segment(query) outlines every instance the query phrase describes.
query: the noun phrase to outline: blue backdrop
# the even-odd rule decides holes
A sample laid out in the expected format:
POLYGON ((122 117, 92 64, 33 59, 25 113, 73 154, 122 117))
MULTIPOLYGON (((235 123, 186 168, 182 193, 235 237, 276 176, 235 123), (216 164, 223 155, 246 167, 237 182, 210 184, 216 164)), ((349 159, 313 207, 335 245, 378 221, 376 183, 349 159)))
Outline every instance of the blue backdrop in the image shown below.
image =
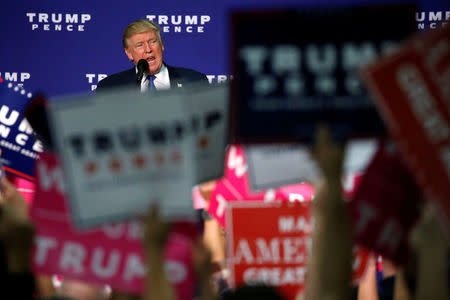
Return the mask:
MULTIPOLYGON (((161 25, 165 48, 164 58, 169 65, 193 68, 208 75, 212 82, 229 78, 228 55, 229 57, 228 14, 231 9, 248 7, 253 8, 289 6, 318 6, 387 3, 392 1, 320 0, 194 0, 190 1, 172 0, 155 0, 151 1, 135 0, 87 1, 17 0, 3 2, 0 11, 1 44, 0 51, 0 76, 23 85, 29 91, 42 91, 51 96, 91 91, 100 77, 130 68, 131 64, 125 56, 121 43, 122 31, 128 23, 137 19, 146 18, 155 20, 161 25)), ((439 19, 450 19, 450 0, 418 0, 417 28, 423 30, 434 26, 439 19)), ((285 28, 299 35, 302 30, 313 30, 310 28, 285 28)), ((383 16, 379 15, 379 22, 383 22, 383 16)))

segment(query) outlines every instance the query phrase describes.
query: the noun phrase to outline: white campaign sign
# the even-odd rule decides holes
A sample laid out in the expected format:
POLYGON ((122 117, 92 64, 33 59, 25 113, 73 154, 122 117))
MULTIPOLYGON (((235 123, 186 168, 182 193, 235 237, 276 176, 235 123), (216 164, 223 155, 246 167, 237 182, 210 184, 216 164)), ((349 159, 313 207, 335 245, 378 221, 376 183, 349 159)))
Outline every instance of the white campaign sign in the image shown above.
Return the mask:
MULTIPOLYGON (((249 171, 251 188, 254 191, 272 188, 304 182, 314 183, 321 175, 315 162, 310 156, 308 147, 301 145, 253 145, 245 148, 249 171)), ((376 140, 371 139, 349 140, 346 151, 346 155, 344 161, 344 174, 360 173, 364 171, 367 166, 370 162, 376 150, 377 144, 376 140)))
POLYGON ((195 144, 194 148, 196 165, 196 183, 201 183, 210 180, 221 178, 224 174, 225 152, 227 144, 228 126, 228 111, 229 107, 228 102, 228 84, 221 84, 214 86, 208 86, 202 85, 183 90, 185 100, 188 105, 189 112, 192 117, 192 125, 195 138, 195 144))
POLYGON ((249 170, 251 189, 256 191, 304 182, 314 182, 319 176, 319 171, 314 161, 309 156, 308 147, 300 145, 253 145, 245 148, 247 161, 249 170))
POLYGON ((121 90, 90 97, 86 96, 52 102, 50 111, 52 129, 65 173, 73 223, 78 227, 88 227, 130 218, 145 211, 150 203, 159 202, 163 215, 172 216, 192 216, 193 212, 190 192, 195 176, 193 146, 194 137, 190 128, 190 122, 186 107, 187 104, 179 92, 144 94, 134 91, 121 90))

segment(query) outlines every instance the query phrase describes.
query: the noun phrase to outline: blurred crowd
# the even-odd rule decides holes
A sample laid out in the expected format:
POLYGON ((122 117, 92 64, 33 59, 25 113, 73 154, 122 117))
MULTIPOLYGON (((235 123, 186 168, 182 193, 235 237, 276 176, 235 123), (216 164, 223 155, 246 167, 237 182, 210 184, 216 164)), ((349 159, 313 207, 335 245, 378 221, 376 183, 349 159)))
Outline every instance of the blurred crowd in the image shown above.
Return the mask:
MULTIPOLYGON (((311 148, 311 154, 324 174, 317 185, 313 205, 313 215, 315 223, 312 235, 312 249, 308 261, 306 289, 298 293, 297 299, 357 299, 361 300, 390 299, 434 299, 443 300, 450 299, 448 286, 449 278, 449 245, 435 219, 436 211, 427 203, 421 208, 422 216, 410 234, 409 241, 411 256, 405 266, 395 266, 384 258, 381 278, 376 259, 372 258, 362 280, 356 285, 352 283, 352 251, 353 239, 352 228, 347 209, 343 199, 341 181, 345 145, 334 143, 327 127, 320 127, 317 131, 315 143, 311 148)), ((177 296, 164 269, 164 250, 172 223, 160 216, 158 206, 152 206, 142 219, 143 231, 142 241, 147 263, 151 270, 146 276, 144 294, 132 295, 106 287, 67 278, 56 280, 54 276, 32 273, 32 250, 36 229, 29 216, 27 203, 14 185, 3 176, 1 183, 0 218, 0 278, 2 299, 62 299, 85 300, 122 299, 175 300, 177 296)), ((192 241, 192 262, 195 270, 196 292, 194 298, 206 300, 219 299, 283 299, 276 289, 262 283, 231 289, 228 283, 226 245, 226 235, 215 219, 203 214, 202 238, 192 241)), ((207 203, 214 186, 214 181, 200 185, 200 192, 207 203)))

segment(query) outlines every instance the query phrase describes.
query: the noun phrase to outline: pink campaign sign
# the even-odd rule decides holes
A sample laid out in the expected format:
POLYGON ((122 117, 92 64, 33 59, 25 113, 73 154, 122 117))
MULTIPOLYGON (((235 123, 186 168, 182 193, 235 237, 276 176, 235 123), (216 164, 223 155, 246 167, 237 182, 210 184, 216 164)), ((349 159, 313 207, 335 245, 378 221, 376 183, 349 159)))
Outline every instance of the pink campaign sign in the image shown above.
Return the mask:
POLYGON ((35 183, 31 181, 24 179, 20 177, 12 177, 12 176, 8 178, 11 179, 13 183, 17 188, 18 190, 25 199, 28 204, 31 205, 34 197, 35 187, 35 183))
MULTIPOLYGON (((71 226, 65 199, 64 186, 61 167, 56 156, 50 153, 43 153, 36 166, 37 178, 35 197, 31 210, 31 216, 37 227, 37 235, 33 258, 34 271, 38 273, 54 274, 100 284, 108 284, 114 289, 134 293, 143 293, 146 274, 146 269, 141 240, 141 228, 137 222, 120 223, 107 225, 97 229, 86 231, 78 231, 71 226)), ((195 225, 186 222, 175 224, 167 246, 165 256, 166 269, 169 279, 174 285, 179 299, 191 299, 194 292, 194 275, 192 265, 191 241, 196 235, 195 225)))
POLYGON ((243 200, 251 200, 271 202, 276 200, 293 201, 311 201, 314 191, 313 186, 305 183, 286 186, 274 189, 270 189, 257 192, 251 191, 249 181, 248 167, 246 161, 244 148, 239 145, 231 145, 227 151, 225 162, 225 173, 223 178, 218 180, 215 188, 212 194, 208 211, 212 216, 218 220, 219 224, 224 228, 226 224, 225 219, 225 213, 228 202, 243 200))

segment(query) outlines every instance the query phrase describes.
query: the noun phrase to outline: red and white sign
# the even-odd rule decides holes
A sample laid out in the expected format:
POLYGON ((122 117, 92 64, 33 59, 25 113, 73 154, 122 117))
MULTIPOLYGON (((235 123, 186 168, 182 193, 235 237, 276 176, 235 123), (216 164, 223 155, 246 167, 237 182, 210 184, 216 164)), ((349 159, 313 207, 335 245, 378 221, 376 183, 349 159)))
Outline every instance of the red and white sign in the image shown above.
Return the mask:
POLYGON ((400 264, 406 262, 408 249, 407 241, 409 232, 419 215, 419 203, 421 199, 421 192, 414 180, 412 175, 402 161, 401 154, 391 145, 379 149, 360 182, 349 205, 355 238, 356 242, 383 255, 400 264))
POLYGON ((269 202, 276 200, 283 200, 292 202, 296 201, 300 202, 312 200, 314 190, 312 185, 305 183, 291 185, 278 188, 264 190, 255 192, 251 190, 249 180, 248 166, 246 160, 244 148, 240 145, 231 145, 227 151, 225 162, 225 173, 223 178, 218 180, 215 188, 211 195, 210 203, 208 209, 209 214, 216 218, 221 226, 225 227, 225 213, 228 202, 243 200, 253 200, 269 202))
POLYGON ((363 69, 364 77, 376 99, 376 103, 387 122, 391 132, 397 139, 400 149, 405 155, 408 163, 415 177, 438 207, 442 223, 450 236, 450 78, 450 23, 443 27, 414 37, 400 49, 391 55, 363 69))
MULTIPOLYGON (((37 228, 37 234, 33 258, 34 271, 38 273, 55 274, 99 284, 108 284, 114 289, 134 293, 139 293, 143 291, 147 270, 145 263, 141 241, 141 228, 137 222, 117 223, 86 231, 79 231, 70 224, 63 177, 60 163, 56 156, 50 153, 43 153, 36 166, 37 178, 35 197, 31 210, 31 217, 37 228)), ((165 255, 165 264, 169 279, 174 285, 179 299, 191 300, 194 292, 194 275, 192 265, 191 240, 196 231, 190 223, 178 223, 170 236, 165 255)))
MULTIPOLYGON (((297 293, 304 289, 307 275, 306 270, 307 257, 311 247, 312 220, 311 215, 311 202, 298 203, 280 202, 267 203, 261 202, 235 202, 231 204, 227 211, 229 221, 227 225, 228 241, 228 260, 231 276, 231 287, 254 282, 263 282, 278 288, 287 299, 294 299, 297 293)), ((370 256, 368 252, 355 246, 355 256, 353 267, 355 281, 360 280, 364 274, 370 256)))

